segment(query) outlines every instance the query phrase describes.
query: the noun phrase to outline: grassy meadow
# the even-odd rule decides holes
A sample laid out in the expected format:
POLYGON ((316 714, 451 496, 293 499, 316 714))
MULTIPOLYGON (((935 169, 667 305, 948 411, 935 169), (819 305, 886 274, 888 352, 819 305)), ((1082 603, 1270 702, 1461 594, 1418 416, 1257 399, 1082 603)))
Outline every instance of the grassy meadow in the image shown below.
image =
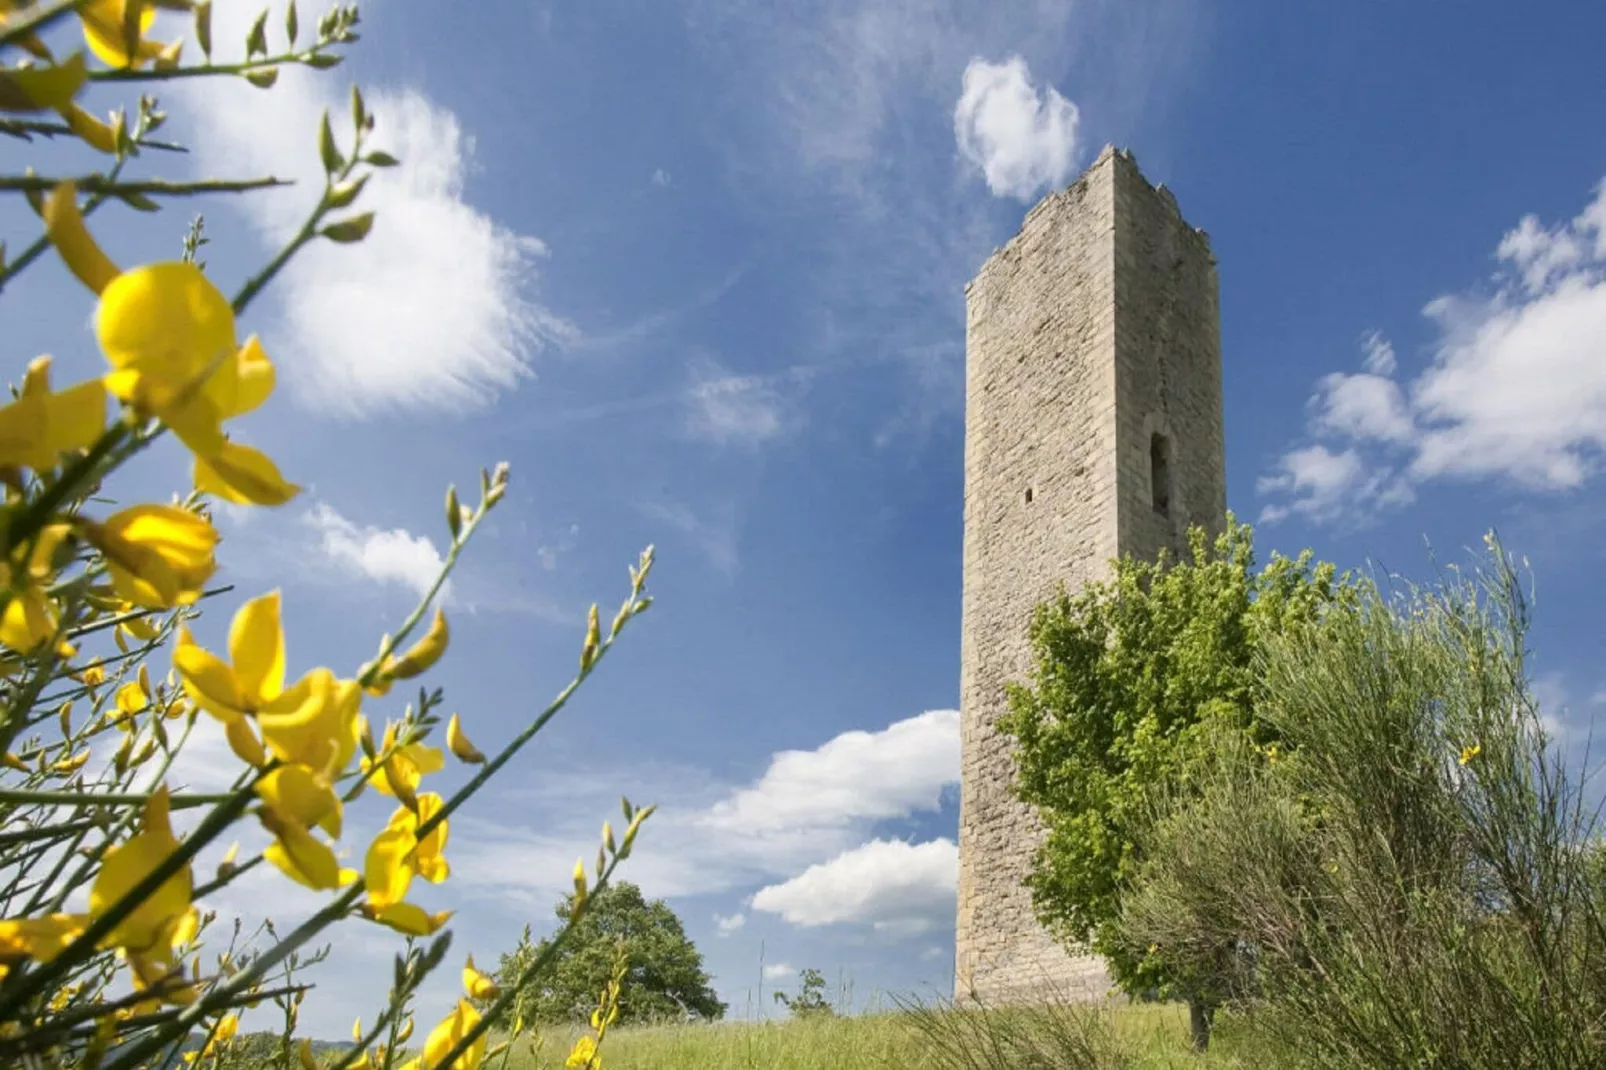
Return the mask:
MULTIPOLYGON (((971 1012, 938 1010, 748 1022, 625 1028, 609 1032, 603 1053, 606 1070, 884 1070, 903 1067, 942 1070, 1159 1070, 1176 1067, 1203 1070, 1275 1066, 1254 1056, 1253 1039, 1230 1020, 1222 1020, 1210 1053, 1200 1057, 1187 1049, 1187 1010, 1179 1004, 1120 1006, 1105 1010, 1063 1009, 1012 1015, 1014 1029, 1003 1029, 971 1012), (1023 1025, 1038 1037, 1028 1051, 1007 1041, 1023 1025), (921 1021, 949 1030, 944 1040, 934 1041, 921 1021), (1056 1045, 1055 1034, 1075 1034, 1070 1040, 1056 1045), (1083 1039, 1090 1041, 1093 1051, 1078 1051, 1083 1039)), ((575 1033, 549 1033, 539 1055, 517 1050, 508 1063, 509 1070, 553 1070, 560 1067, 575 1033)))

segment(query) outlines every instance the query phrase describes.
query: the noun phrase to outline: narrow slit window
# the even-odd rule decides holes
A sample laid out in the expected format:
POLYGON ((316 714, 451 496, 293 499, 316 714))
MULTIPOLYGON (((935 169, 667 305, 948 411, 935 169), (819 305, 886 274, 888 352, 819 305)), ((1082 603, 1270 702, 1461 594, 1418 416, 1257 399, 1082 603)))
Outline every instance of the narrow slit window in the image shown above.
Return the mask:
POLYGON ((1152 507, 1159 514, 1168 514, 1171 495, 1171 453, 1169 440, 1162 434, 1156 433, 1151 436, 1150 455, 1152 507))
POLYGON ((1024 492, 1024 502, 1027 504, 1031 504, 1034 498, 1034 489, 1031 487, 1027 487, 1024 492))

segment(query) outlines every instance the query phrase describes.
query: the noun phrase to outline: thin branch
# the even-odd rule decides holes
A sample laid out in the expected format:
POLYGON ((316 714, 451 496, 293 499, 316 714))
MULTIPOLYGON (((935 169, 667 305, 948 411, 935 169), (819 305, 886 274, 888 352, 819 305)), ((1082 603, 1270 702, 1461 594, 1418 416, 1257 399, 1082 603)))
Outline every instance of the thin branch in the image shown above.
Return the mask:
POLYGON ((57 0, 53 3, 45 3, 36 9, 17 18, 0 21, 0 47, 12 46, 31 35, 35 35, 49 28, 53 23, 70 14, 88 0, 57 0))
MULTIPOLYGON (((0 803, 23 805, 56 806, 79 808, 105 806, 142 806, 151 799, 152 793, 89 793, 74 791, 33 791, 25 789, 0 789, 0 803)), ((234 798, 234 793, 221 794, 175 794, 170 796, 170 809, 179 810, 224 803, 234 798)))
POLYGON ((218 64, 214 63, 165 69, 126 69, 120 68, 92 70, 87 73, 89 82, 143 82, 223 76, 242 76, 249 73, 289 65, 305 65, 310 57, 342 58, 328 55, 328 46, 337 42, 325 42, 304 50, 284 53, 233 63, 218 64))
MULTIPOLYGON (((4 118, 0 120, 0 133, 24 140, 31 140, 31 135, 37 135, 52 139, 59 136, 78 137, 76 133, 64 123, 34 119, 4 118)), ((145 140, 140 142, 139 147, 186 154, 189 152, 188 147, 177 143, 161 141, 145 140)))
POLYGON ((63 182, 73 182, 80 190, 93 195, 113 196, 138 195, 187 196, 215 193, 241 192, 290 185, 294 182, 270 176, 243 180, 207 180, 195 182, 176 182, 167 180, 113 181, 99 174, 67 178, 31 175, 21 176, 0 176, 0 192, 49 192, 63 182))

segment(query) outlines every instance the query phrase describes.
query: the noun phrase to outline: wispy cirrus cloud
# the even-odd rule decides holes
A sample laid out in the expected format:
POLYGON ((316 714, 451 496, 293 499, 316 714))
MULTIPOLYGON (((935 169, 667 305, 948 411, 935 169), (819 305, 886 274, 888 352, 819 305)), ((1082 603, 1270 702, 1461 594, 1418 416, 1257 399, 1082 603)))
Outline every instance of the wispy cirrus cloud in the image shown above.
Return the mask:
POLYGON ((444 565, 444 557, 428 537, 411 533, 402 528, 383 529, 353 522, 325 502, 318 502, 303 515, 303 520, 315 535, 323 553, 331 564, 380 584, 397 584, 420 597, 429 591, 444 565))
POLYGON ((715 570, 726 578, 734 577, 740 565, 739 520, 735 502, 726 502, 719 506, 701 510, 694 509, 686 503, 660 501, 643 504, 639 509, 644 516, 667 526, 704 556, 715 570))
POLYGON ((776 373, 753 375, 731 374, 715 362, 706 358, 696 362, 692 369, 693 380, 683 394, 685 416, 684 431, 692 439, 715 445, 753 446, 793 433, 802 426, 802 416, 795 403, 794 389, 806 383, 813 373, 813 369, 795 368, 776 373))
POLYGON ((1068 178, 1082 128, 1121 142, 1161 103, 1205 35, 1197 0, 1167 0, 1137 5, 1098 0, 1076 4, 1037 0, 1006 4, 964 0, 830 0, 808 5, 691 0, 696 41, 737 86, 721 119, 740 132, 726 165, 735 196, 751 199, 755 215, 772 216, 776 197, 830 203, 839 224, 804 236, 795 247, 809 262, 808 284, 820 311, 796 341, 812 364, 851 359, 862 384, 868 367, 891 378, 901 397, 878 413, 877 445, 923 435, 962 402, 962 348, 951 343, 963 330, 962 286, 1005 234, 996 202, 979 192, 955 129, 956 109, 972 155, 1000 189, 1022 197, 1026 186, 1068 178), (1070 100, 1075 99, 1081 118, 1071 122, 1070 100), (1020 56, 1018 79, 1009 57, 1020 56))

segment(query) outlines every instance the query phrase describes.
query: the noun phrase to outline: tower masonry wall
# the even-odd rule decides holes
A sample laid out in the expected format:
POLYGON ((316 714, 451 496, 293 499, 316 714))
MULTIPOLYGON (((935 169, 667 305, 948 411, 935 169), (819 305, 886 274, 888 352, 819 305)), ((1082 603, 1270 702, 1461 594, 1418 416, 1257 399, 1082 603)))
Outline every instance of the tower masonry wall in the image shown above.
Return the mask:
POLYGON ((991 257, 967 288, 966 426, 961 675, 962 766, 955 996, 999 1006, 1048 998, 1099 999, 1108 994, 1110 980, 1100 959, 1059 945, 1037 922, 1024 881, 1044 832, 1040 820, 1012 792, 1014 761, 1010 741, 995 730, 1010 681, 1027 681, 1031 664, 1028 631, 1032 610, 1064 583, 1071 589, 1107 574, 1109 561, 1125 551, 1150 557, 1163 546, 1179 547, 1189 522, 1218 526, 1224 498, 1216 277, 1206 237, 1183 222, 1168 191, 1148 186, 1129 154, 1107 148, 1081 178, 1033 207, 1015 238, 991 257))

